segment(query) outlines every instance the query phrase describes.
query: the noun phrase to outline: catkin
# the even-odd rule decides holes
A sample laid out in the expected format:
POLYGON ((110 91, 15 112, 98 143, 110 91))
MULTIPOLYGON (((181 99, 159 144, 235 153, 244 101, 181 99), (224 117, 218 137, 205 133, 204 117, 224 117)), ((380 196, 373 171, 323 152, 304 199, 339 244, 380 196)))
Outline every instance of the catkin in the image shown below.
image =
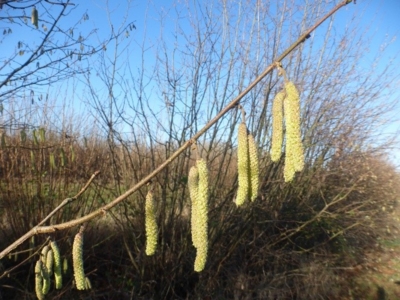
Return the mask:
POLYGON ((249 154, 248 152, 249 158, 249 176, 250 180, 249 197, 252 202, 255 200, 258 194, 259 182, 259 173, 258 156, 258 152, 256 143, 254 139, 253 135, 249 134, 248 136, 249 154))
POLYGON ((50 249, 51 248, 47 245, 43 247, 41 253, 41 257, 42 263, 46 264, 47 257, 47 253, 50 249))
POLYGON ((189 172, 188 179, 188 185, 189 193, 191 201, 191 228, 192 242, 195 248, 197 248, 199 243, 198 242, 198 227, 196 223, 197 217, 198 194, 199 179, 199 175, 197 166, 193 165, 195 166, 192 166, 189 172))
POLYGON ((146 242, 146 255, 150 256, 154 254, 157 246, 157 234, 158 230, 155 215, 155 209, 154 205, 153 192, 149 190, 146 197, 145 210, 145 220, 146 242))
POLYGON ((48 271, 49 276, 51 276, 53 275, 53 271, 54 259, 53 252, 51 248, 47 253, 46 260, 46 267, 48 271))
POLYGON ((286 96, 284 103, 284 111, 286 123, 286 151, 285 166, 284 171, 285 181, 288 182, 292 180, 295 172, 303 170, 304 164, 304 152, 302 143, 301 139, 300 120, 300 99, 298 91, 293 82, 288 82, 285 84, 286 96))
POLYGON ((59 249, 57 244, 56 241, 52 241, 50 242, 50 246, 51 246, 54 258, 54 270, 55 284, 55 288, 57 289, 61 289, 62 287, 62 279, 61 262, 61 258, 59 249))
POLYGON ((283 102, 286 95, 284 91, 280 91, 275 97, 273 101, 272 112, 272 132, 271 153, 271 161, 276 162, 280 159, 282 151, 283 135, 283 102))
POLYGON ((243 205, 246 199, 249 194, 249 187, 250 189, 249 180, 249 167, 250 167, 248 151, 249 151, 248 139, 247 128, 245 123, 240 123, 238 131, 238 189, 235 204, 239 206, 243 205))
POLYGON ((197 273, 203 270, 205 266, 207 258, 208 246, 208 185, 209 187, 208 175, 207 162, 203 159, 199 159, 197 162, 197 166, 199 177, 198 191, 198 195, 196 209, 196 224, 198 237, 197 244, 198 242, 194 269, 197 273))
POLYGON ((43 288, 42 268, 42 262, 40 258, 36 263, 35 266, 35 290, 37 298, 40 300, 44 299, 44 295, 42 290, 43 288))
POLYGON ((49 292, 50 288, 50 276, 49 271, 45 264, 43 263, 42 262, 41 269, 41 273, 43 281, 42 291, 43 295, 45 295, 49 292))
POLYGON ((84 290, 86 285, 85 284, 85 278, 83 260, 83 231, 79 231, 75 236, 73 244, 72 257, 73 255, 73 264, 75 283, 78 290, 84 290))
POLYGON ((31 22, 37 29, 38 27, 38 12, 35 6, 33 6, 31 14, 31 22))

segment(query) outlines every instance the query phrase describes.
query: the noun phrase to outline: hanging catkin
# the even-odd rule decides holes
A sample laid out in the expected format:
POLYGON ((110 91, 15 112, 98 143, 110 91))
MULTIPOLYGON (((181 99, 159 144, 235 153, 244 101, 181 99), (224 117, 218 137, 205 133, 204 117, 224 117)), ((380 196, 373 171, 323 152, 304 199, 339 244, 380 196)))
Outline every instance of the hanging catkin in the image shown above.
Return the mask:
POLYGON ((47 253, 46 260, 46 267, 48 271, 49 276, 51 276, 53 275, 53 271, 54 259, 53 252, 51 248, 47 253))
POLYGON ((79 290, 85 290, 85 278, 83 260, 83 230, 81 226, 81 229, 75 236, 73 244, 72 257, 73 255, 73 263, 74 275, 76 287, 79 290))
POLYGON ((41 251, 41 257, 42 263, 46 264, 47 257, 47 253, 50 249, 50 246, 47 245, 43 247, 41 251))
POLYGON ((192 166, 189 172, 188 181, 188 186, 191 202, 191 228, 192 242, 195 248, 197 248, 199 243, 198 240, 198 227, 196 223, 197 217, 198 194, 199 182, 199 176, 198 169, 196 165, 192 166))
POLYGON ((284 109, 286 128, 286 152, 284 172, 285 181, 288 182, 292 180, 296 171, 301 171, 304 166, 304 153, 301 139, 300 120, 300 100, 298 91, 293 82, 288 82, 285 84, 286 96, 284 103, 284 109))
POLYGON ((35 266, 35 289, 36 295, 39 300, 41 300, 45 298, 42 289, 43 291, 43 286, 42 267, 42 262, 40 258, 36 263, 35 266))
POLYGON ((56 241, 51 241, 50 244, 51 247, 53 252, 54 260, 54 268, 55 284, 55 288, 57 289, 61 289, 62 287, 62 279, 61 262, 61 258, 59 249, 57 244, 56 241))
POLYGON ((249 159, 249 176, 250 180, 249 197, 251 201, 255 200, 258 194, 259 182, 259 173, 258 156, 258 152, 256 143, 254 139, 253 135, 249 134, 248 136, 248 140, 249 152, 248 151, 249 159))
POLYGON ((31 14, 31 22, 37 29, 38 27, 38 12, 35 6, 33 6, 31 14))
POLYGON ((235 202, 237 206, 243 205, 247 198, 249 194, 250 185, 249 178, 249 170, 250 166, 249 157, 248 153, 249 153, 248 137, 246 124, 243 122, 239 125, 238 132, 238 189, 236 198, 235 202))
POLYGON ((272 112, 272 133, 271 158, 272 162, 276 162, 280 159, 282 151, 283 135, 283 103, 286 93, 283 91, 277 93, 273 101, 272 112))
POLYGON ((150 189, 147 194, 146 198, 145 209, 145 220, 146 242, 146 255, 150 256, 154 254, 157 246, 157 235, 158 229, 156 221, 155 212, 155 208, 154 204, 153 193, 151 189, 150 189))
POLYGON ((196 217, 195 222, 197 228, 196 231, 198 236, 196 237, 197 249, 194 268, 195 272, 199 272, 203 270, 205 266, 207 258, 208 246, 208 183, 208 171, 206 161, 203 159, 198 159, 197 162, 197 166, 199 177, 198 191, 198 195, 195 213, 196 213, 196 217))
POLYGON ((49 271, 45 263, 42 263, 41 265, 41 269, 42 273, 41 273, 43 281, 42 291, 43 295, 45 295, 49 292, 50 288, 50 276, 49 271))

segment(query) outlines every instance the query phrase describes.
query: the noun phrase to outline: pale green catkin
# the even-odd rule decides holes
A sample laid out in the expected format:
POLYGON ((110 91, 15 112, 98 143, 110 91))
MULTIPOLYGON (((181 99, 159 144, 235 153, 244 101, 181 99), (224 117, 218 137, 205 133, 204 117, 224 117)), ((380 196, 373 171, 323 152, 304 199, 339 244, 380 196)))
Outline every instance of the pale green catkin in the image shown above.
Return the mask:
POLYGON ((197 212, 198 198, 199 178, 198 167, 195 165, 193 166, 192 166, 189 172, 188 179, 188 185, 189 193, 191 201, 191 228, 192 242, 195 248, 197 248, 199 244, 198 239, 198 227, 196 223, 197 219, 197 212))
POLYGON ((38 12, 35 6, 33 6, 31 14, 31 22, 37 29, 38 27, 38 12))
POLYGON ((56 241, 51 241, 50 244, 51 247, 53 252, 54 260, 54 268, 55 284, 55 288, 57 289, 61 289, 62 287, 62 277, 61 262, 61 258, 59 249, 57 244, 56 241))
POLYGON ((50 249, 51 248, 47 245, 43 247, 41 253, 41 257, 42 263, 46 264, 47 257, 47 253, 50 249))
POLYGON ((245 123, 240 123, 238 130, 238 187, 237 194, 235 202, 237 206, 243 205, 247 198, 249 194, 250 183, 249 182, 249 171, 250 165, 248 152, 249 150, 247 128, 245 123))
POLYGON ((43 286, 42 267, 42 262, 40 258, 36 263, 35 266, 35 289, 36 295, 39 300, 41 300, 45 299, 43 292, 43 286))
POLYGON ((271 161, 276 162, 280 159, 282 151, 283 135, 283 103, 286 93, 282 91, 277 93, 273 101, 272 112, 272 132, 271 153, 271 161))
POLYGON ((154 201, 153 196, 153 191, 149 190, 146 197, 145 210, 145 220, 146 242, 146 255, 150 256, 154 254, 156 250, 157 244, 157 235, 158 229, 156 221, 154 201))
POLYGON ((73 265, 74 275, 76 287, 79 290, 85 290, 86 285, 85 282, 85 278, 83 260, 83 234, 82 232, 78 232, 75 236, 73 244, 72 257, 73 255, 73 265))
POLYGON ((53 271, 54 259, 53 252, 51 248, 47 253, 46 262, 46 267, 48 271, 49 276, 51 276, 53 275, 53 271))
POLYGON ((248 135, 249 155, 249 174, 250 182, 249 197, 252 202, 257 198, 259 186, 259 167, 258 154, 257 145, 255 141, 253 136, 250 134, 248 135))
POLYGON ((41 273, 43 281, 42 291, 43 295, 45 295, 49 292, 50 288, 50 276, 49 271, 45 264, 43 263, 42 262, 42 267, 41 269, 42 273, 41 273))
POLYGON ((197 167, 199 175, 198 194, 198 201, 196 209, 196 223, 198 238, 197 242, 198 242, 195 262, 194 269, 197 272, 201 272, 204 268, 206 263, 208 250, 208 194, 209 184, 207 164, 204 159, 198 159, 197 162, 197 167))
POLYGON ((301 139, 300 116, 300 99, 299 94, 295 85, 291 82, 287 82, 285 85, 286 95, 287 95, 284 101, 284 111, 286 123, 286 151, 285 166, 284 171, 285 181, 288 182, 292 180, 294 176, 295 172, 301 171, 304 166, 304 152, 302 143, 301 139))

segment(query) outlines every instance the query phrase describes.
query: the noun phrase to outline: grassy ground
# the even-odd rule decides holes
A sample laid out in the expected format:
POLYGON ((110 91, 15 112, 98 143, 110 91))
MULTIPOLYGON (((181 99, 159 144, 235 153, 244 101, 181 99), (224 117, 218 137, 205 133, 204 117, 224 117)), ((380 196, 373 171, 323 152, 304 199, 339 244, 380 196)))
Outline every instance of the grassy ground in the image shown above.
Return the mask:
POLYGON ((368 253, 363 264, 359 266, 360 272, 361 275, 356 279, 354 290, 349 291, 350 299, 383 300, 391 300, 400 299, 400 209, 399 207, 392 213, 392 224, 387 229, 387 237, 379 242, 378 250, 372 251, 368 253))

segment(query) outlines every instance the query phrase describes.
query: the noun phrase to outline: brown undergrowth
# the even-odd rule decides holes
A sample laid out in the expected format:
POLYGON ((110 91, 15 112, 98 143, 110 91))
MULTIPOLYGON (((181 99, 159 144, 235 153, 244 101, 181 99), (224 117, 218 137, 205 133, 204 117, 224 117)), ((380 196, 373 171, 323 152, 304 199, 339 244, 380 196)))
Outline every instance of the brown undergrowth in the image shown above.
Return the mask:
MULTIPOLYGON (((144 217, 145 190, 133 195, 125 202, 99 219, 88 224, 84 242, 85 273, 91 279, 93 290, 78 293, 73 287, 71 270, 66 273, 62 291, 51 290, 47 297, 51 299, 70 299, 80 297, 95 299, 186 299, 197 297, 204 299, 343 299, 348 296, 352 280, 360 275, 357 266, 365 264, 368 255, 387 234, 387 216, 393 212, 400 194, 396 183, 399 175, 380 153, 354 151, 310 164, 289 184, 285 184, 283 178, 283 160, 271 163, 268 153, 260 152, 261 169, 260 192, 256 201, 237 208, 233 201, 237 184, 236 157, 234 149, 223 152, 207 152, 210 169, 209 254, 205 270, 199 274, 193 271, 195 252, 190 239, 190 202, 186 184, 189 167, 195 162, 191 154, 183 156, 154 179, 157 222, 159 226, 158 247, 154 256, 148 257, 145 252, 144 217)), ((1 247, 5 247, 44 217, 61 200, 76 193, 86 174, 99 169, 103 174, 78 201, 57 214, 51 222, 65 221, 89 212, 112 199, 138 178, 151 171, 152 165, 164 160, 169 152, 161 148, 150 151, 142 144, 132 149, 117 146, 111 154, 104 143, 97 141, 90 147, 81 142, 73 141, 66 147, 67 141, 60 137, 47 138, 37 144, 28 139, 22 148, 17 136, 7 138, 7 147, 1 151, 1 247), (52 170, 48 153, 63 146, 67 162, 61 167, 61 156, 52 170), (32 167, 30 156, 32 150, 38 158, 32 167)), ((24 245, 2 262, 2 273, 21 263, 10 275, 1 279, 1 293, 5 299, 34 299, 34 251, 39 250, 46 237, 38 235, 34 243, 24 245)), ((78 228, 54 234, 62 254, 71 262, 72 238, 78 228)))

